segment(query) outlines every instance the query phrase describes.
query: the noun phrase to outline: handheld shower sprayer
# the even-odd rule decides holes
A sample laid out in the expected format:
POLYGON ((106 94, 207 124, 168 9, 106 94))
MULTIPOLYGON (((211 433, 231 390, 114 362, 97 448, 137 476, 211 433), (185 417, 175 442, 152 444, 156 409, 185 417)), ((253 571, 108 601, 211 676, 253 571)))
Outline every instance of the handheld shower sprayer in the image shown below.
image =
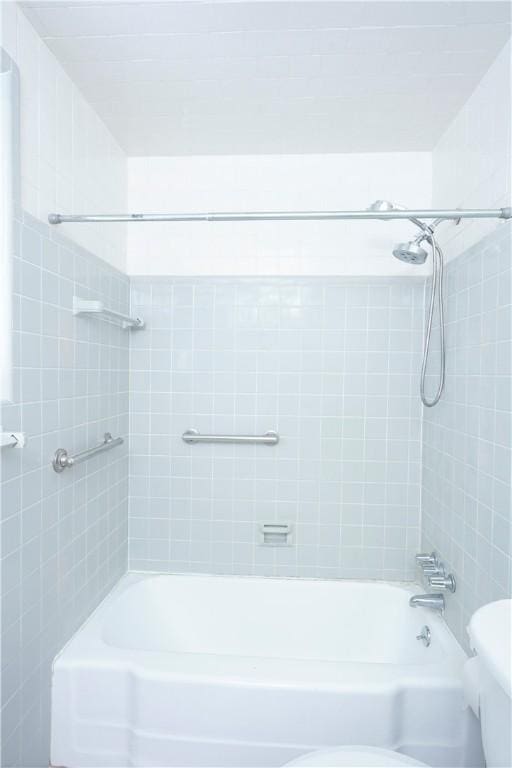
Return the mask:
MULTIPOLYGON (((435 229, 443 219, 436 219, 430 225, 414 217, 410 217, 410 221, 421 230, 418 236, 411 241, 398 243, 393 250, 393 255, 398 259, 409 264, 424 264, 428 256, 428 252, 421 244, 427 242, 430 246, 433 260, 432 279, 428 316, 426 329, 420 378, 420 396, 423 403, 426 407, 432 407, 439 402, 444 388, 445 378, 445 339, 444 316, 443 287, 444 259, 443 254, 435 236, 435 229), (436 305, 439 319, 440 369, 437 389, 433 399, 428 399, 425 393, 425 383, 427 367, 430 353, 432 330, 436 305)), ((370 206, 369 211, 390 212, 389 220, 393 218, 392 212, 398 210, 408 210, 403 207, 384 200, 377 200, 370 206)))

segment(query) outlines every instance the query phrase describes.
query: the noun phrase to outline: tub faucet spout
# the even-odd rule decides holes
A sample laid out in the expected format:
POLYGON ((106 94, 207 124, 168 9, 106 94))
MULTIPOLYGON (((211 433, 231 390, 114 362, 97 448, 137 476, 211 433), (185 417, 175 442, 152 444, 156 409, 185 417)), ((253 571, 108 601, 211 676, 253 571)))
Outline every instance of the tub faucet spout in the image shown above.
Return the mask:
POLYGON ((443 594, 425 594, 421 595, 415 595, 410 598, 409 603, 410 607, 424 607, 443 613, 445 606, 445 602, 443 594))

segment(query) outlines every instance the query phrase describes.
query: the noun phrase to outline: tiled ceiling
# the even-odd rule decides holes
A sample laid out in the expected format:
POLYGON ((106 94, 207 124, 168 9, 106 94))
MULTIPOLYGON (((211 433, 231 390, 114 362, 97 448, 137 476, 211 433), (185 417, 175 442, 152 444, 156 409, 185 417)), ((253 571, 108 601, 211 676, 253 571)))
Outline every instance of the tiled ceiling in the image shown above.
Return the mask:
POLYGON ((176 2, 23 2, 24 10, 46 42, 129 155, 304 153, 429 150, 510 36, 510 4, 506 2, 394 2, 363 0, 359 2, 289 1, 224 2, 192 0, 176 2))

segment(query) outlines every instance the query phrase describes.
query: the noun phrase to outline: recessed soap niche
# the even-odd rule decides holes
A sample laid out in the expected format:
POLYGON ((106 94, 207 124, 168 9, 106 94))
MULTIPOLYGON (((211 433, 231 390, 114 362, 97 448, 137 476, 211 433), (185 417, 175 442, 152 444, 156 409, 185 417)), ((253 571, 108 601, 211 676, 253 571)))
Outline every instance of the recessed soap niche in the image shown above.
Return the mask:
POLYGON ((280 522, 278 523, 264 523, 259 525, 259 543, 264 546, 278 547, 289 546, 293 545, 293 524, 280 522))

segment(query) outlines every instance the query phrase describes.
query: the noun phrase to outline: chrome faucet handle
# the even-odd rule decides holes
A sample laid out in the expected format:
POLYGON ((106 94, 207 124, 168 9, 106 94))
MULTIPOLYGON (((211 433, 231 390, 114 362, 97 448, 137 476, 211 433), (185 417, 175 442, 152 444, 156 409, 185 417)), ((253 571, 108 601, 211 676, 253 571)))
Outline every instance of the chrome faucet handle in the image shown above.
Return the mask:
POLYGON ((429 647, 431 643, 431 631, 427 624, 422 627, 421 633, 416 636, 416 640, 421 640, 425 646, 425 647, 429 647))
POLYGON ((445 591, 447 590, 453 593, 456 591, 456 584, 454 576, 451 573, 446 576, 442 575, 433 575, 429 576, 429 586, 434 589, 439 589, 445 591))
POLYGON ((445 576, 445 569, 443 564, 439 562, 435 564, 422 566, 423 577, 438 576, 445 576))
POLYGON ((416 564, 424 568, 428 566, 437 566, 438 561, 435 551, 429 554, 425 553, 420 553, 415 556, 416 564))
POLYGON ((430 578, 444 578, 445 574, 445 570, 442 563, 439 563, 436 565, 422 567, 422 577, 421 581, 427 588, 431 588, 430 578))

